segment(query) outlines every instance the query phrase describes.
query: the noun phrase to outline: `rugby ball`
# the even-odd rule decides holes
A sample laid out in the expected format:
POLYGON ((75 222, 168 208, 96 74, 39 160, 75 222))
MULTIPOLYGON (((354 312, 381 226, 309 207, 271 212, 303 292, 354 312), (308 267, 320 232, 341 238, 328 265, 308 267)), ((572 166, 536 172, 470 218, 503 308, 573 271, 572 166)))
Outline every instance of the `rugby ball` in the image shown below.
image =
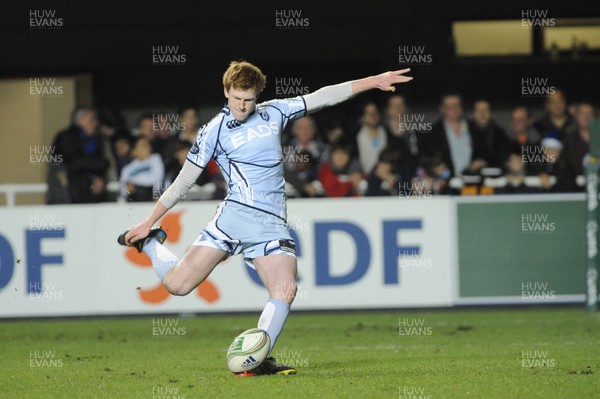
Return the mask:
POLYGON ((234 339, 227 352, 227 363, 229 370, 235 373, 239 373, 247 370, 251 370, 259 366, 266 358, 270 349, 270 338, 266 331, 256 328, 244 331, 234 339))

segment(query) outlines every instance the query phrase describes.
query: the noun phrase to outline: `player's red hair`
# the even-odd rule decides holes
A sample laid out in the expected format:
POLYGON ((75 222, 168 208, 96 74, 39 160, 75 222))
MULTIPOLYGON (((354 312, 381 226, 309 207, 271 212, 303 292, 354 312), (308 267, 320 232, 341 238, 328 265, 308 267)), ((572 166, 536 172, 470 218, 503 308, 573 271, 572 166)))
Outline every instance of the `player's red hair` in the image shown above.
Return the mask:
POLYGON ((228 91, 232 88, 240 90, 248 90, 253 89, 257 95, 262 92, 266 84, 266 77, 258 67, 246 61, 232 61, 223 76, 223 85, 228 91))

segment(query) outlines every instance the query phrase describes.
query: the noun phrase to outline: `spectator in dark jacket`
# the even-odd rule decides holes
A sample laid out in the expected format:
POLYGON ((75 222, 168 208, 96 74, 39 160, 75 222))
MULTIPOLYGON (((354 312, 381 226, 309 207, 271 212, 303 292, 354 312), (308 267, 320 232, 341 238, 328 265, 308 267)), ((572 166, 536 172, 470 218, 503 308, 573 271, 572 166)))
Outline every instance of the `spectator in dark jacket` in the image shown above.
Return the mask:
POLYGON ((379 154, 378 162, 372 170, 367 179, 367 190, 364 196, 389 196, 398 195, 399 191, 399 187, 401 180, 401 170, 402 154, 399 148, 388 147, 379 154))
POLYGON ((448 93, 443 96, 441 100, 440 111, 442 115, 441 119, 433 125, 431 132, 427 134, 421 134, 420 138, 419 149, 427 149, 437 151, 441 157, 441 160, 448 168, 452 176, 460 176, 465 173, 474 172, 486 166, 486 162, 478 157, 471 133, 472 128, 463 117, 462 101, 460 95, 453 93, 448 93))
POLYGON ((486 161, 488 167, 502 168, 508 155, 509 139, 504 129, 494 121, 490 103, 486 100, 482 99, 474 102, 471 121, 471 133, 475 146, 475 153, 484 160, 486 161))
POLYGON ((525 182, 527 175, 527 169, 523 159, 523 156, 521 146, 514 142, 509 148, 508 151, 507 159, 504 165, 504 174, 505 186, 495 188, 495 193, 505 194, 535 193, 540 191, 538 189, 526 186, 525 182))
MULTIPOLYGON (((384 126, 388 133, 388 147, 392 147, 397 148, 401 151, 404 167, 411 178, 416 174, 416 170, 418 163, 418 142, 417 138, 421 125, 426 124, 423 120, 421 123, 418 119, 421 115, 411 114, 407 114, 407 109, 406 102, 403 96, 396 94, 392 94, 388 99, 385 111, 384 126)), ((428 132, 422 132, 424 135, 428 132)))
POLYGON ((53 144, 57 154, 61 154, 68 182, 69 203, 92 203, 106 200, 106 181, 105 174, 110 164, 104 155, 102 140, 96 132, 98 122, 95 109, 90 106, 79 107, 74 113, 71 126, 57 134, 53 144))
POLYGON ((447 194, 449 191, 448 183, 450 178, 450 173, 449 169, 443 160, 441 154, 436 149, 426 149, 421 152, 419 162, 420 166, 417 170, 417 176, 413 178, 410 185, 404 189, 409 188, 408 192, 401 193, 401 195, 424 196, 443 194, 447 194))
MULTIPOLYGON (((517 106, 512 109, 511 114, 510 141, 520 146, 534 146, 538 144, 541 138, 538 132, 532 127, 533 123, 530 110, 525 106, 517 106)), ((515 149, 513 147, 509 152, 515 149)))
POLYGON ((575 123, 573 119, 567 111, 567 105, 565 95, 563 91, 559 89, 555 89, 554 93, 550 94, 547 98, 544 106, 545 112, 544 116, 535 122, 534 126, 543 138, 548 137, 552 137, 562 141, 564 140, 566 133, 570 126, 575 123))
POLYGON ((589 128, 591 120, 595 117, 595 110, 592 104, 585 102, 581 102, 575 108, 575 116, 576 124, 572 125, 566 132, 563 153, 559 160, 559 168, 557 186, 562 191, 583 191, 583 187, 577 185, 576 181, 577 176, 585 174, 584 160, 589 151, 589 141, 590 135, 589 128))
POLYGON ((290 197, 313 197, 322 196, 323 190, 321 184, 317 178, 317 174, 319 169, 317 162, 309 152, 304 151, 299 154, 284 154, 284 159, 286 166, 285 172, 286 190, 286 194, 290 197))
POLYGON ((116 167, 117 177, 120 177, 123 167, 130 163, 133 159, 131 154, 133 139, 126 131, 121 132, 116 132, 113 143, 113 150, 116 167))

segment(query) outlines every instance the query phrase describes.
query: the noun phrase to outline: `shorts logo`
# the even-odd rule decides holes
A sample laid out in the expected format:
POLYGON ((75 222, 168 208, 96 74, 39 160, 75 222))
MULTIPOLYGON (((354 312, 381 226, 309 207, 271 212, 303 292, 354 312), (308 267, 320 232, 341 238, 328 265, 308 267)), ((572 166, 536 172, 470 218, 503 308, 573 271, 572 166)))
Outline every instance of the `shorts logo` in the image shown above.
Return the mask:
POLYGON ((291 240, 279 240, 279 242, 280 250, 291 253, 295 255, 296 254, 295 243, 291 240))

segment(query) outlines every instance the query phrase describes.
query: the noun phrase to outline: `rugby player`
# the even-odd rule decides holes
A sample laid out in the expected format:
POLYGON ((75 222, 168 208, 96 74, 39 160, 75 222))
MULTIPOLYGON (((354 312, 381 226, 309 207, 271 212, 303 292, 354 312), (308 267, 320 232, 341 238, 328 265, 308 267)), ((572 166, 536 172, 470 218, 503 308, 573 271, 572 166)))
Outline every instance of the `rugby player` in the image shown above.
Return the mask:
MULTIPOLYGON (((344 101, 359 93, 374 89, 394 92, 396 84, 409 82, 413 78, 404 75, 411 69, 397 70, 321 88, 315 92, 294 98, 273 100, 256 104, 266 84, 266 78, 259 68, 247 61, 233 61, 223 75, 223 88, 227 103, 211 121, 198 130, 196 139, 177 178, 158 200, 147 218, 120 236, 118 242, 123 245, 133 246, 147 254, 152 261, 153 267, 165 288, 173 295, 187 295, 207 278, 216 266, 229 256, 243 253, 246 264, 256 270, 268 291, 269 298, 258 321, 258 327, 269 334, 272 350, 283 328, 296 293, 297 264, 294 244, 286 223, 286 202, 281 134, 290 121, 344 101), (216 213, 184 256, 180 260, 163 245, 167 233, 160 228, 152 228, 190 189, 212 158, 217 162, 228 184, 227 196, 217 207, 216 213)), ((248 376, 264 374, 296 374, 295 368, 279 364, 270 355, 257 369, 241 373, 248 376)))

